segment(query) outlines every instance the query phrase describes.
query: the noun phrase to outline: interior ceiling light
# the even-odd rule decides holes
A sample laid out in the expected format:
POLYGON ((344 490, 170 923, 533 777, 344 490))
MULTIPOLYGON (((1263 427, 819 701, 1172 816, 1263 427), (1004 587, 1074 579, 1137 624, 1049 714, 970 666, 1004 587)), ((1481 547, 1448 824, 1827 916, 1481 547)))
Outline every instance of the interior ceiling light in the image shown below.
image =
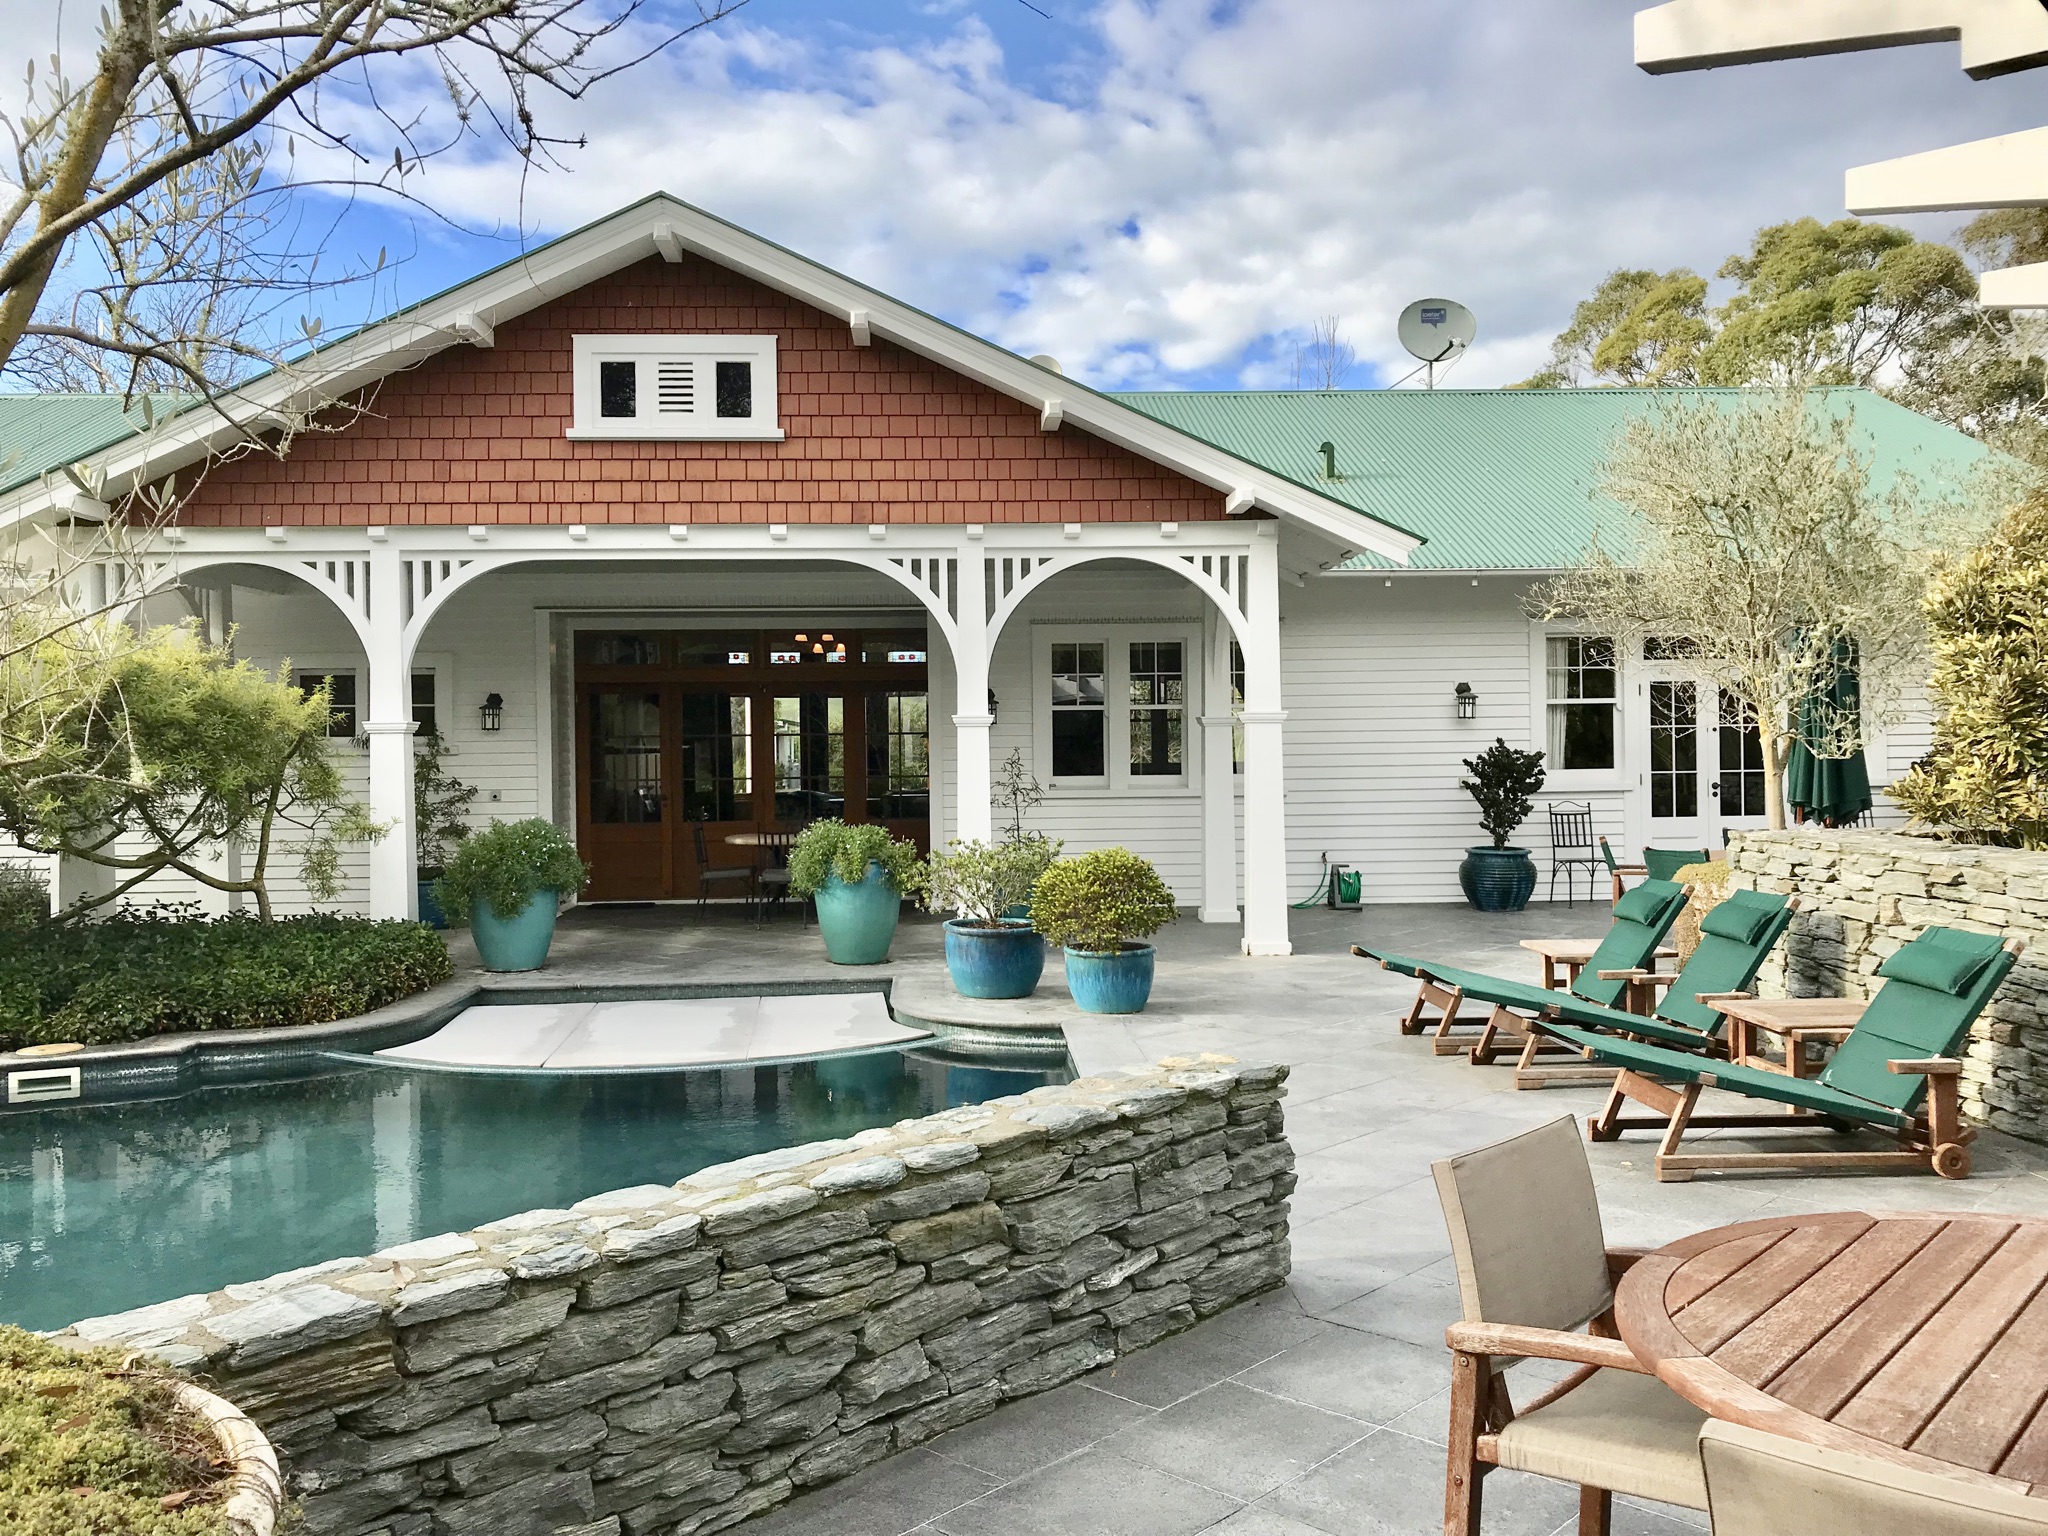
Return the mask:
POLYGON ((813 643, 811 647, 813 654, 822 654, 824 649, 823 645, 819 643, 813 643))
POLYGON ((794 640, 799 643, 803 643, 808 641, 808 636, 803 633, 798 633, 794 635, 794 640))
POLYGON ((833 643, 834 638, 832 634, 824 632, 821 636, 822 641, 826 643, 833 643))

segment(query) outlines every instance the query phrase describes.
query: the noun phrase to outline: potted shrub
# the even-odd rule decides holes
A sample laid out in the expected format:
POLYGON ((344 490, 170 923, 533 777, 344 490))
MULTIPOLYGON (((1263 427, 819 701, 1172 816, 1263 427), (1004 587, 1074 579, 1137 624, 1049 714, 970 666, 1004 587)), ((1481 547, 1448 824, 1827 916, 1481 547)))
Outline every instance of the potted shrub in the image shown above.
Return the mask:
POLYGON ((792 892, 813 899, 829 960, 838 965, 870 965, 886 961, 898 921, 902 897, 921 889, 921 863, 915 844, 891 838, 885 828, 870 824, 851 825, 834 818, 814 822, 800 833, 790 848, 788 864, 792 892))
POLYGON ((1046 949, 1027 912, 1033 886, 1058 855, 1060 844, 1042 837, 1026 835, 989 845, 977 841, 955 842, 929 861, 924 902, 930 911, 956 913, 945 925, 945 947, 948 968, 955 990, 965 997, 981 999, 1018 999, 1032 994, 1042 974, 1046 949))
POLYGON ((447 928, 447 919, 437 899, 436 884, 445 871, 452 849, 470 834, 467 813, 479 790, 447 773, 442 764, 453 751, 436 731, 416 738, 414 765, 414 810, 417 848, 418 912, 420 920, 437 929, 447 928))
POLYGON ((10 1454, 0 1461, 0 1506, 9 1530, 61 1532, 148 1532, 174 1536, 272 1536, 284 1502, 276 1454, 259 1428, 231 1404, 176 1374, 150 1365, 120 1348, 73 1351, 15 1327, 0 1325, 0 1419, 10 1454))
POLYGON ((1033 921, 1047 940, 1064 945, 1067 982, 1077 1006, 1086 1012, 1111 1014, 1140 1012, 1148 1000, 1154 974, 1154 946, 1141 942, 1177 916, 1173 895, 1149 861, 1119 846, 1054 861, 1038 879, 1030 900, 1033 921))
POLYGON ((1526 848, 1508 846, 1508 841, 1533 809, 1532 795, 1544 784, 1543 753, 1512 749, 1499 737, 1494 745, 1473 759, 1463 760, 1470 777, 1459 782, 1479 806, 1481 827, 1492 839, 1490 846, 1471 846, 1459 868, 1460 884, 1471 906, 1483 912, 1521 911, 1527 904, 1538 880, 1535 864, 1526 848))
POLYGON ((579 893, 589 876, 570 839, 549 821, 531 819, 518 822, 495 822, 461 840, 436 888, 440 904, 452 920, 469 922, 485 970, 518 971, 538 969, 545 961, 553 934, 560 895, 579 893))

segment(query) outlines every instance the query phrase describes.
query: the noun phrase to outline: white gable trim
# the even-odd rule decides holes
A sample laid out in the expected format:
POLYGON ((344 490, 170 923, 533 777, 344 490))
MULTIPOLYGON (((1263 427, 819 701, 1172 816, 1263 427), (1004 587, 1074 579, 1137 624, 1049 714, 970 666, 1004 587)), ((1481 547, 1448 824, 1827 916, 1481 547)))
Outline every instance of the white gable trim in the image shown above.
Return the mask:
MULTIPOLYGON (((662 193, 265 375, 224 399, 225 409, 242 422, 260 422, 267 413, 306 411, 456 345, 491 345, 495 327, 652 255, 676 261, 689 251, 846 321, 856 340, 877 335, 1036 409, 1178 472, 1219 492, 1233 517, 1257 508, 1310 529, 1347 548, 1369 550, 1402 564, 1422 540, 1179 431, 1133 409, 662 193)), ((174 418, 160 429, 94 456, 105 470, 109 495, 117 495, 231 445, 242 434, 221 413, 201 407, 174 418)), ((55 488, 46 482, 19 488, 0 500, 0 526, 51 514, 55 488)))

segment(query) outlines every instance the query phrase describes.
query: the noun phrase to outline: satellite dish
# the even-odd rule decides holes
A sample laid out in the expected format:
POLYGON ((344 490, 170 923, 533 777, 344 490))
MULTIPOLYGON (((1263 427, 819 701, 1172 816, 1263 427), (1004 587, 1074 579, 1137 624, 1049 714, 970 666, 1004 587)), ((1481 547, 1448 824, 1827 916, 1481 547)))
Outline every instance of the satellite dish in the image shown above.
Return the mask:
POLYGON ((1440 298, 1424 298, 1410 304, 1400 315, 1397 334, 1402 344, 1412 355, 1429 364, 1445 361, 1469 346, 1476 336, 1476 320, 1471 311, 1458 302, 1440 298))

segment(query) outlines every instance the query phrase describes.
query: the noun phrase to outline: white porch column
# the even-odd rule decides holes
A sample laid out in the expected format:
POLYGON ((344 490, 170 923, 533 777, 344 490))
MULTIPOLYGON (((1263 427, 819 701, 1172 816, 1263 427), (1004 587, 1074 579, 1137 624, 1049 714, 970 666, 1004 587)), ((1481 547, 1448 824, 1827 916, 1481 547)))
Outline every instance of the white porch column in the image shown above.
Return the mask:
POLYGON ((1234 720, 1230 710, 1230 626, 1213 610, 1206 617, 1204 644, 1203 711, 1200 720, 1202 791, 1201 802, 1202 894, 1198 920, 1207 923, 1235 923, 1239 921, 1235 811, 1236 791, 1233 744, 1234 720))
POLYGON ((1282 729, 1286 715, 1282 706, 1277 545, 1277 526, 1270 522, 1261 524, 1251 547, 1246 596, 1247 635, 1243 643, 1246 699, 1242 720, 1245 741, 1244 786, 1244 953, 1251 955, 1289 955, 1283 742, 1282 729))
POLYGON ((361 727, 369 742, 369 806, 372 819, 388 826, 383 836, 369 848, 370 915, 384 919, 417 917, 417 896, 413 810, 413 763, 410 677, 404 645, 403 567, 399 550, 375 545, 370 553, 367 706, 361 727))
POLYGON ((994 841, 991 795, 990 730, 995 718, 988 712, 989 643, 987 631, 987 583, 980 545, 969 542, 961 547, 955 586, 957 642, 954 655, 956 709, 951 718, 955 729, 955 836, 962 840, 994 841))

